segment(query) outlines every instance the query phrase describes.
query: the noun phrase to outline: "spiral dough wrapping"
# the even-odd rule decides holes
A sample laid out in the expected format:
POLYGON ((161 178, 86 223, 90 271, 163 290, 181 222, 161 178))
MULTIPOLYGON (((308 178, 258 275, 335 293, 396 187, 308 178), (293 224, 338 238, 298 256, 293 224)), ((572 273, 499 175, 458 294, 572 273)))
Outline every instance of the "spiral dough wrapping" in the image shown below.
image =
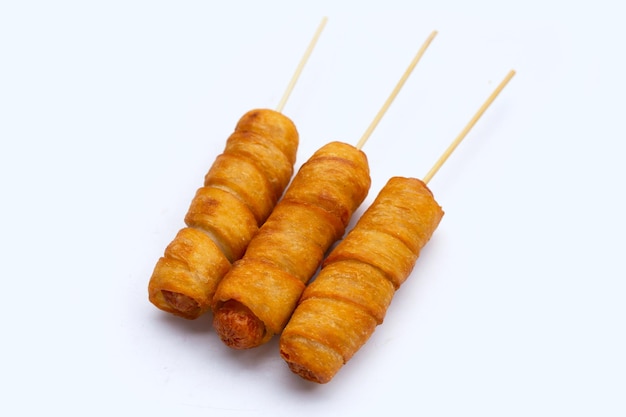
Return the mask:
POLYGON ((422 247, 428 242, 438 225, 444 213, 425 184, 418 179, 394 177, 384 186, 375 200, 361 217, 355 226, 327 257, 317 278, 307 287, 280 338, 280 354, 293 372, 308 380, 319 383, 328 383, 341 368, 366 342, 383 319, 396 291, 411 273, 422 247))
POLYGON ((300 169, 293 179, 283 198, 250 243, 244 257, 235 263, 219 285, 214 298, 214 327, 224 343, 232 348, 241 349, 256 347, 282 331, 307 283, 317 270, 330 246, 343 235, 352 215, 365 198, 370 186, 369 168, 365 154, 353 146, 339 142, 331 142, 318 150, 300 169))
POLYGON ((159 309, 189 319, 195 319, 210 309, 213 296, 218 284, 234 262, 243 256, 249 242, 269 215, 292 177, 299 139, 298 133, 292 121, 280 113, 272 110, 256 109, 245 114, 239 121, 227 141, 223 153, 218 156, 205 177, 204 186, 198 189, 185 216, 186 227, 180 230, 156 264, 148 285, 149 299, 159 309))

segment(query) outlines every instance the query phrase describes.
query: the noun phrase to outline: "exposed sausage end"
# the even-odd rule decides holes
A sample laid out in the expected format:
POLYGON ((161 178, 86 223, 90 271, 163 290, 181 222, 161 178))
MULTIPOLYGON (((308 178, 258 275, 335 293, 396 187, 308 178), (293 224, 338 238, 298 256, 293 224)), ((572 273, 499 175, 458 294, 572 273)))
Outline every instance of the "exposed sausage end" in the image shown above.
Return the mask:
POLYGON ((215 310, 213 324, 216 331, 221 340, 228 346, 235 349, 248 349, 258 346, 264 342, 266 331, 264 323, 251 312, 247 307, 235 300, 229 300, 215 310))

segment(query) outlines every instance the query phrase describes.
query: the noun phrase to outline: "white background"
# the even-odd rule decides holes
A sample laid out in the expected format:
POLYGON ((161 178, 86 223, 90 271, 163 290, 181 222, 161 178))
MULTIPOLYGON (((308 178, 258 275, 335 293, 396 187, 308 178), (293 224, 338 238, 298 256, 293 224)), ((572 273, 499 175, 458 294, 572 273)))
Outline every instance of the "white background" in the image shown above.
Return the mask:
POLYGON ((625 29, 615 2, 497 1, 241 2, 123 0, 119 1, 7 1, 0 3, 0 229, 3 349, 0 374, 2 406, 11 415, 101 415, 338 416, 389 413, 422 416, 626 416, 626 291, 624 199, 625 29), (365 208, 390 176, 422 176, 511 68, 518 73, 429 185, 447 214, 371 339, 328 385, 311 384, 292 374, 278 355, 276 339, 256 350, 240 352, 224 347, 210 327, 210 315, 191 322, 158 311, 147 300, 147 282, 156 261, 179 228, 194 192, 241 115, 254 107, 275 107, 322 16, 330 20, 284 111, 297 125, 301 138, 297 166, 330 139, 356 143, 431 30, 440 32, 363 150, 368 153, 373 183, 365 208))

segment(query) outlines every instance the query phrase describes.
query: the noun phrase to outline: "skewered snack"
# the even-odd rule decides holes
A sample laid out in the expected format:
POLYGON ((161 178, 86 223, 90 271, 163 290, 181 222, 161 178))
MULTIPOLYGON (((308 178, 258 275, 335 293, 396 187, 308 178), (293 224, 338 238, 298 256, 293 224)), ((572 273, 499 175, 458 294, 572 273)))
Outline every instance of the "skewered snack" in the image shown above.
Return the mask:
POLYGON ((360 150, 436 34, 433 32, 416 56, 389 98, 356 147, 340 142, 332 142, 322 147, 303 165, 268 219, 251 241, 243 258, 235 263, 218 286, 214 298, 214 327, 219 336, 227 346, 237 349, 245 349, 258 346, 268 341, 272 336, 281 332, 292 313, 307 283, 319 267, 324 255, 333 243, 343 235, 352 215, 366 197, 371 183, 366 155, 360 150))
POLYGON ((352 214, 365 198, 370 186, 369 168, 365 154, 352 146, 339 142, 331 142, 320 149, 302 166, 283 198, 248 246, 245 256, 233 265, 220 284, 215 295, 217 301, 214 321, 217 332, 227 345, 237 348, 249 348, 263 343, 283 328, 307 282, 319 266, 327 249, 342 236, 352 214))
POLYGON ((427 183, 514 74, 512 70, 464 130, 437 162, 422 181, 414 178, 393 177, 386 184, 355 226, 327 257, 318 276, 304 291, 296 309, 282 333, 279 344, 281 356, 292 371, 307 380, 319 383, 328 383, 349 359, 363 346, 383 319, 396 291, 410 275, 421 250, 427 243, 438 226, 444 213, 428 188, 427 183))
POLYGON ((196 191, 184 220, 187 226, 180 230, 157 262, 148 285, 149 301, 162 310, 187 319, 194 319, 211 309, 212 298, 219 282, 230 268, 232 263, 242 256, 249 242, 269 215, 292 177, 299 139, 297 130, 293 122, 281 113, 286 101, 326 22, 324 17, 318 28, 276 110, 258 109, 247 112, 238 122, 233 132, 228 138, 223 153, 218 156, 204 178, 204 185, 196 191))

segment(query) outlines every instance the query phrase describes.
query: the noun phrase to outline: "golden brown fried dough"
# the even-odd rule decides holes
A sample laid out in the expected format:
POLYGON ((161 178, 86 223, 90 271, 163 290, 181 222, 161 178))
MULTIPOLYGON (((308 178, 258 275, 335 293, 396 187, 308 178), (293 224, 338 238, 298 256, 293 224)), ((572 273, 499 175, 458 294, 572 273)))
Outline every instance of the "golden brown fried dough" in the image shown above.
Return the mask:
POLYGON ((304 378, 319 383, 327 383, 370 337, 376 326, 382 322, 395 291, 409 277, 421 249, 428 241, 438 226, 444 213, 425 184, 418 179, 395 177, 390 179, 372 204, 361 217, 355 226, 327 257, 319 274, 313 283, 306 288, 289 322, 282 332, 280 340, 280 353, 292 371, 304 378))
POLYGON ((164 256, 160 258, 155 267, 149 285, 149 299, 154 305, 163 310, 188 319, 195 318, 210 309, 217 282, 213 277, 217 275, 223 275, 230 269, 230 264, 221 250, 206 233, 190 228, 182 228, 165 250, 164 256))
POLYGON ((227 258, 232 262, 242 256, 246 249, 248 243, 257 231, 258 227, 255 217, 245 204, 234 195, 219 188, 203 187, 198 189, 185 217, 185 223, 189 226, 207 233, 223 251, 227 258))
POLYGON ((282 199, 251 241, 243 258, 235 264, 220 283, 214 297, 214 326, 224 343, 234 348, 250 348, 264 343, 284 328, 306 284, 318 269, 326 252, 334 242, 342 236, 352 215, 366 196, 370 186, 369 168, 365 154, 351 145, 338 142, 331 142, 320 149, 300 168, 282 199), (257 331, 260 324, 264 325, 264 332, 257 331), (248 315, 247 319, 242 318, 243 311, 248 315), (233 320, 233 310, 238 316, 233 320), (235 303, 241 304, 241 308, 235 307, 235 303))
POLYGON ((267 218, 286 187, 292 175, 299 139, 294 123, 279 112, 258 108, 247 113, 239 121, 234 131, 228 139, 223 153, 217 157, 204 179, 204 186, 198 189, 185 217, 186 228, 182 229, 157 263, 149 282, 149 300, 160 309, 188 319, 194 319, 209 310, 216 286, 230 268, 230 264, 242 256, 254 234, 267 218))

